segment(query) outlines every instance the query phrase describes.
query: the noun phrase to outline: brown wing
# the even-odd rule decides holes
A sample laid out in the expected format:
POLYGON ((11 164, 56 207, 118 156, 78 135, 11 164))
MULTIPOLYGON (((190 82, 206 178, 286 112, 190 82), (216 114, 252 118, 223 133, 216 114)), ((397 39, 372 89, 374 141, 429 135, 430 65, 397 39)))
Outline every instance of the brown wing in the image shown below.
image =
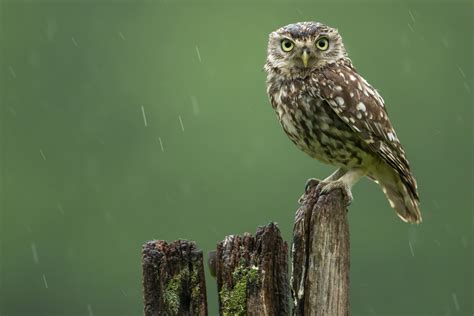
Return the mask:
POLYGON ((314 91, 321 97, 326 100, 331 107, 343 121, 347 123, 351 128, 368 146, 372 151, 378 155, 398 173, 404 183, 406 183, 414 198, 419 199, 417 191, 416 182, 411 173, 408 160, 406 159, 404 150, 389 120, 383 99, 374 88, 361 77, 350 64, 346 63, 335 63, 325 68, 317 75, 312 79, 317 81, 318 91, 314 91))

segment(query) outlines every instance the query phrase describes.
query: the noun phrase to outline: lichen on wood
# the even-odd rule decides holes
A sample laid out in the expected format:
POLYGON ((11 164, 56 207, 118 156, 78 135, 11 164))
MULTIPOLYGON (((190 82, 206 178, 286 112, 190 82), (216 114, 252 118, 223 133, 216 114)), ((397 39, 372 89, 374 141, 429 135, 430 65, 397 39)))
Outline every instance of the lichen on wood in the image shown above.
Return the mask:
POLYGON ((227 236, 224 241, 218 242, 215 262, 219 296, 219 309, 221 315, 287 315, 289 311, 288 302, 288 250, 287 243, 283 240, 276 224, 272 223, 266 226, 258 228, 255 237, 247 233, 242 236, 234 235, 227 236))
POLYGON ((144 302, 144 312, 145 316, 163 315, 207 315, 206 289, 204 276, 203 259, 202 251, 197 249, 195 243, 183 240, 179 240, 172 243, 160 240, 158 241, 149 241, 143 245, 142 254, 144 302))
POLYGON ((224 316, 239 315, 247 315, 247 295, 248 289, 258 286, 259 276, 258 267, 254 266, 246 268, 242 265, 235 269, 232 275, 234 287, 230 290, 225 284, 219 293, 219 298, 222 303, 222 313, 224 316))

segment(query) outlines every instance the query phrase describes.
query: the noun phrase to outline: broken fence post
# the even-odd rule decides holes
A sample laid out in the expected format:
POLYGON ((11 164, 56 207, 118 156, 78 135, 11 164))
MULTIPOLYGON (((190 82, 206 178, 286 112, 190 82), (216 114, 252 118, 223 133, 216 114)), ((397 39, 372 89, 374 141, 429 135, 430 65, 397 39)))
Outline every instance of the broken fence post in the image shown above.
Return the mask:
POLYGON ((227 236, 224 241, 218 242, 216 256, 214 261, 218 288, 220 315, 289 315, 288 244, 283 240, 276 224, 271 223, 258 229, 254 237, 247 233, 242 236, 236 235, 227 236))
POLYGON ((197 248, 194 242, 183 240, 179 240, 168 244, 166 241, 159 240, 146 242, 143 246, 142 251, 143 285, 144 316, 167 315, 207 315, 206 289, 203 264, 203 256, 202 251, 197 248))

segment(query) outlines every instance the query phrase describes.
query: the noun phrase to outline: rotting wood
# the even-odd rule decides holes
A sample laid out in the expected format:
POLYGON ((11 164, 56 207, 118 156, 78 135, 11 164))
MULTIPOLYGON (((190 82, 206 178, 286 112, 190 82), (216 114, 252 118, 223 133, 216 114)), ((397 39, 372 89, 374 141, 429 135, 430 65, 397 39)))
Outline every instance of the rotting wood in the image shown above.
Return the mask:
MULTIPOLYGON (((323 195, 318 181, 312 181, 309 186, 296 213, 293 231, 291 293, 294 304, 293 315, 340 316, 349 315, 349 231, 347 215, 347 193, 337 189, 323 195)), ((276 224, 271 223, 257 229, 255 236, 247 233, 242 236, 230 235, 217 244, 217 250, 210 252, 208 263, 212 275, 216 275, 218 292, 219 315, 289 315, 288 248, 287 243, 283 240, 276 224)), ((206 288, 204 277, 202 252, 196 248, 195 242, 179 240, 172 243, 161 241, 151 241, 144 244, 142 255, 145 316, 160 315, 207 315, 206 288)))
POLYGON ((143 285, 144 316, 167 315, 207 315, 206 288, 205 282, 202 251, 197 248, 193 241, 180 240, 170 243, 162 240, 146 242, 143 246, 142 251, 143 285))
POLYGON ((271 223, 265 226, 258 228, 255 237, 247 233, 242 236, 236 235, 227 236, 224 240, 218 243, 214 262, 217 281, 219 300, 219 309, 220 315, 289 315, 288 244, 283 240, 276 224, 271 223))

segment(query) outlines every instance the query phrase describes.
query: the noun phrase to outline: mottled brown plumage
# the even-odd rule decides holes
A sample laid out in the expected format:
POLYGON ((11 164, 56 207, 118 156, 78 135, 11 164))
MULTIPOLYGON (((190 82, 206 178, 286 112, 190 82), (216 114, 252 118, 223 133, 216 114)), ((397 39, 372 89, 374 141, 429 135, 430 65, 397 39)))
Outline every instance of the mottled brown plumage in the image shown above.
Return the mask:
POLYGON ((302 150, 312 157, 326 163, 337 166, 339 170, 327 179, 326 191, 338 186, 349 189, 359 178, 366 175, 380 184, 391 205, 403 220, 411 222, 421 222, 421 216, 418 206, 419 197, 415 180, 412 175, 403 149, 388 118, 383 99, 373 87, 357 73, 348 57, 340 36, 336 29, 314 22, 304 22, 285 26, 270 34, 269 39, 267 61, 265 65, 268 95, 284 130, 290 139, 302 150))

